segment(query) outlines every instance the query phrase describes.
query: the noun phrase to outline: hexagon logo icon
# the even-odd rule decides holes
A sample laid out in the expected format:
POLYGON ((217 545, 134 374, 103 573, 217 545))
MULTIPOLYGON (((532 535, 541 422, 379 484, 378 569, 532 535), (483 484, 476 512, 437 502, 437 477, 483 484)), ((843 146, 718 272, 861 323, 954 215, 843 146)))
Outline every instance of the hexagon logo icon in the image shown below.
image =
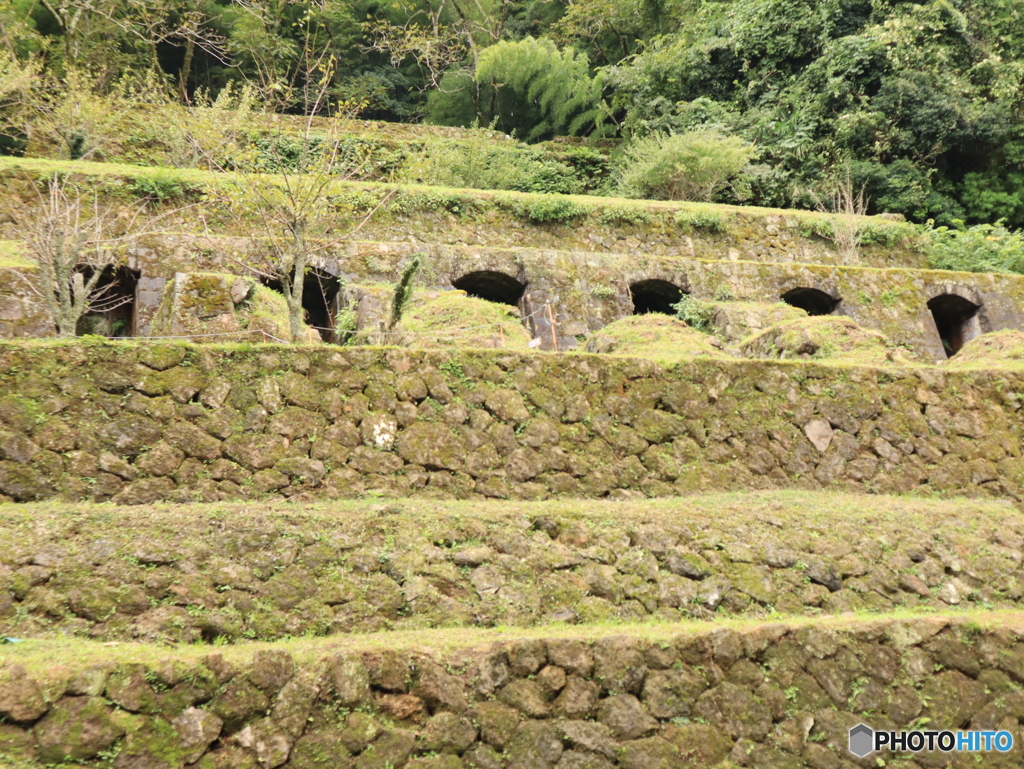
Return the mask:
POLYGON ((873 729, 862 723, 852 727, 849 731, 849 751, 859 757, 864 757, 873 752, 874 748, 873 729))

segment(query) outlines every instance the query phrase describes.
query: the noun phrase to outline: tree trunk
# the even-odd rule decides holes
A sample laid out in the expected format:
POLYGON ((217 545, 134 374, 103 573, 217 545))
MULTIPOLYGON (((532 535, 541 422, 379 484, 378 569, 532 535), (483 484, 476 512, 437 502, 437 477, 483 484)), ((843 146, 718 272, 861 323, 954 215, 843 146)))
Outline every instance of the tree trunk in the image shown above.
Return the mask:
POLYGON ((190 75, 195 46, 195 42, 193 38, 189 37, 186 42, 186 46, 184 58, 182 66, 179 72, 179 91, 182 105, 189 105, 188 91, 187 88, 190 75))
POLYGON ((290 340, 293 344, 303 344, 307 342, 304 310, 302 303, 304 280, 308 259, 304 253, 304 247, 300 246, 300 251, 303 255, 295 259, 288 284, 282 283, 289 312, 290 340))
POLYGON ((458 3, 453 0, 452 5, 460 19, 462 23, 464 33, 466 37, 473 63, 473 72, 474 88, 472 96, 478 121, 483 123, 484 119, 481 108, 481 101, 480 84, 476 80, 476 73, 479 67, 479 52, 473 34, 472 26, 468 17, 458 3))

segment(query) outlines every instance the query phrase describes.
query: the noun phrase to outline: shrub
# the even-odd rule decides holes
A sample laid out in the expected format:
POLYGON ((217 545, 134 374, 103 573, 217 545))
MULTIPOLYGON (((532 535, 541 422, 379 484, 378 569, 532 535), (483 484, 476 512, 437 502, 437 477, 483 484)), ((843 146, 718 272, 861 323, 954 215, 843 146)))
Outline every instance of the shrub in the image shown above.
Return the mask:
POLYGON ((651 212, 643 208, 635 206, 609 205, 601 208, 597 216, 599 223, 607 225, 641 225, 650 222, 653 218, 651 212))
POLYGON ((429 143, 421 155, 410 163, 400 174, 400 180, 440 186, 566 194, 576 194, 584 191, 584 183, 573 167, 550 156, 540 149, 513 142, 500 143, 480 141, 443 141, 429 143))
POLYGON ((364 214, 370 212, 380 204, 383 193, 379 193, 372 190, 353 189, 331 196, 332 203, 341 213, 364 214))
POLYGON ((357 136, 341 136, 331 146, 322 135, 312 135, 307 138, 300 135, 254 133, 248 137, 251 147, 250 160, 243 164, 250 170, 273 173, 310 171, 316 168, 328 154, 333 152, 335 156, 331 169, 332 173, 350 177, 381 179, 388 177, 403 165, 406 156, 402 149, 386 142, 357 136))
POLYGON ((654 135, 634 141, 625 151, 619 170, 619 185, 621 193, 627 197, 678 200, 710 201, 729 184, 730 180, 738 175, 755 155, 754 147, 738 138, 709 131, 694 131, 688 133, 668 136, 654 135))
POLYGON ((1024 232, 1008 230, 1002 222, 965 227, 963 221, 955 220, 954 227, 935 227, 930 224, 927 232, 930 237, 928 260, 931 267, 938 269, 973 272, 1024 273, 1024 232))
POLYGON ((835 239, 835 230, 833 220, 822 216, 816 216, 812 218, 801 218, 798 225, 798 229, 801 235, 806 238, 815 237, 831 241, 835 239))
POLYGON ((482 201, 456 192, 434 191, 413 191, 403 190, 391 202, 389 208, 396 213, 404 215, 419 211, 446 211, 460 216, 473 214, 482 207, 482 201))
POLYGON ((879 223, 870 221, 862 224, 861 235, 861 242, 865 245, 879 244, 889 248, 893 248, 908 240, 912 241, 920 237, 920 230, 919 226, 903 222, 893 222, 879 223))
POLYGON ((170 173, 162 172, 153 175, 135 177, 131 182, 132 191, 140 197, 159 202, 165 202, 184 199, 192 190, 181 179, 170 173))
POLYGON ((553 150, 555 159, 567 165, 572 168, 583 187, 583 192, 591 193, 599 189, 607 182, 611 169, 610 159, 607 155, 589 147, 580 146, 566 149, 562 151, 553 150))
POLYGON ((683 294, 679 302, 674 305, 676 312, 676 317, 695 330, 705 333, 711 333, 713 329, 713 320, 716 308, 711 304, 694 298, 687 294, 683 294))
POLYGON ((727 230, 726 220, 721 214, 714 212, 702 212, 680 211, 675 214, 674 219, 676 226, 685 231, 701 231, 713 234, 722 233, 727 230))
POLYGON ((535 224, 567 222, 587 214, 588 209, 566 197, 558 195, 535 195, 521 198, 501 197, 495 199, 498 205, 509 210, 516 216, 535 224))

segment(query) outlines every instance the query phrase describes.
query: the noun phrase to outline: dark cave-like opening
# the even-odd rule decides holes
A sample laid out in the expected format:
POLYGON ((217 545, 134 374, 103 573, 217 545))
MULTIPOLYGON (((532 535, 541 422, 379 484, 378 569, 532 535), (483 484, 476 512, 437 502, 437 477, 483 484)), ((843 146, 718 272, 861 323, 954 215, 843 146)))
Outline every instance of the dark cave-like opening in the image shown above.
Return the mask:
POLYGON ((931 312, 947 358, 955 355, 972 336, 969 332, 971 322, 977 314, 980 306, 964 298, 954 294, 943 294, 933 298, 926 303, 931 312))
POLYGON ((503 273, 495 271, 475 271, 462 276, 453 282, 454 288, 465 291, 467 295, 493 302, 509 305, 517 306, 527 286, 523 283, 503 273))
POLYGON ((785 292, 781 297, 782 301, 790 305, 804 310, 811 316, 820 316, 832 314, 837 307, 841 300, 836 298, 825 292, 814 288, 800 287, 785 292))
MULTIPOLYGON (((125 267, 108 267, 104 268, 93 292, 89 310, 80 317, 76 325, 76 335, 97 335, 107 337, 130 337, 135 335, 135 305, 136 291, 140 273, 125 267)), ((82 266, 81 270, 87 280, 94 274, 92 268, 82 266)))
POLYGON ((658 313, 675 316, 676 312, 675 306, 681 299, 684 292, 677 286, 667 281, 656 279, 650 279, 637 282, 630 285, 630 293, 633 305, 633 315, 641 315, 651 313, 658 313))

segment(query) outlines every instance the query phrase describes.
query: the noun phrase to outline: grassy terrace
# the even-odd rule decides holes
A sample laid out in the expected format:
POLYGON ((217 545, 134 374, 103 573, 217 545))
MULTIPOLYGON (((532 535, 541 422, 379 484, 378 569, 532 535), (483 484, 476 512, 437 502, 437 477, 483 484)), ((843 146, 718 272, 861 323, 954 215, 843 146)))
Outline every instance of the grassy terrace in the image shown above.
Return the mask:
POLYGON ((629 636, 657 645, 726 628, 742 633, 768 627, 794 629, 811 626, 832 631, 878 629, 884 630, 893 623, 915 621, 943 624, 961 624, 977 629, 1004 629, 1024 638, 1024 611, 968 609, 937 613, 917 610, 821 617, 786 616, 764 620, 740 619, 720 620, 712 624, 697 621, 685 622, 608 623, 583 626, 553 625, 530 628, 447 629, 359 634, 326 638, 296 638, 273 642, 255 642, 214 646, 199 644, 170 647, 160 644, 100 642, 83 639, 26 639, 5 646, 0 654, 0 664, 21 664, 34 677, 44 678, 62 672, 53 666, 67 666, 72 659, 74 668, 83 669, 99 664, 139 663, 153 665, 170 660, 193 663, 214 652, 233 662, 241 664, 251 659, 255 652, 271 649, 286 651, 294 656, 297 663, 310 664, 335 651, 430 651, 443 656, 492 644, 527 639, 581 639, 590 641, 613 636, 629 636))
MULTIPOLYGON (((71 161, 30 158, 0 157, 0 178, 23 174, 42 176, 55 173, 72 173, 97 179, 128 181, 138 178, 171 178, 193 185, 201 190, 215 188, 232 180, 230 174, 196 169, 184 169, 86 161, 71 161)), ((807 210, 765 208, 694 202, 643 200, 578 195, 558 196, 586 208, 581 213, 597 212, 603 208, 618 206, 654 213, 697 212, 744 215, 753 217, 784 216, 807 221, 824 221, 831 215, 807 210)), ((332 188, 339 193, 361 191, 384 193, 394 190, 410 193, 456 196, 483 201, 492 201, 503 198, 526 201, 547 197, 539 194, 423 185, 374 182, 337 181, 332 188)), ((898 227, 892 222, 876 216, 858 218, 887 227, 898 227)), ((916 229, 911 225, 902 225, 907 234, 916 229)), ((268 174, 266 179, 275 180, 276 176, 268 174)))

